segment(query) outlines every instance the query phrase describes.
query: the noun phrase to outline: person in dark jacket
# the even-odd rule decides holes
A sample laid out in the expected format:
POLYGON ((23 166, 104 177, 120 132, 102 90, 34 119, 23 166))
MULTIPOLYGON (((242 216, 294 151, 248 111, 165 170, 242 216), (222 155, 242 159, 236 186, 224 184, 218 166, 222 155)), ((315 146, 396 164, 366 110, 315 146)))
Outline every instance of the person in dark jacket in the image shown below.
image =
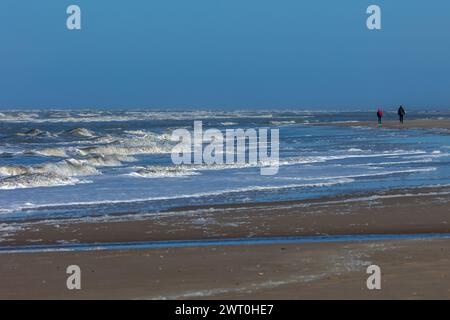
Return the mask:
POLYGON ((381 125, 382 123, 383 112, 381 108, 379 108, 377 112, 378 124, 381 125))
POLYGON ((401 105, 398 110, 398 114, 400 123, 402 123, 403 125, 404 121, 404 117, 406 113, 406 112, 402 105, 401 105))

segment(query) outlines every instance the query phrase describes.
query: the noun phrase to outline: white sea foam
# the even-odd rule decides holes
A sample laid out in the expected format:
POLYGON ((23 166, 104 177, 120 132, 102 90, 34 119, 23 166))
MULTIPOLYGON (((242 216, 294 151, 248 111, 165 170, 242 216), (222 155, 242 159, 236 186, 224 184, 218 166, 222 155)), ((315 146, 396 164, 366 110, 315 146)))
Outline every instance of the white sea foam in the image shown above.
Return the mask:
POLYGON ((105 156, 112 155, 121 155, 125 156, 129 155, 148 154, 157 154, 170 153, 170 148, 154 144, 154 145, 131 146, 111 145, 98 146, 79 148, 78 153, 83 156, 92 155, 101 155, 105 156))
MULTIPOLYGON (((422 154, 422 151, 413 151, 408 153, 400 152, 373 154, 357 154, 359 155, 350 154, 338 156, 307 156, 291 157, 279 160, 278 162, 268 161, 264 161, 240 163, 232 163, 201 164, 197 164, 173 166, 151 166, 135 168, 139 170, 128 175, 138 177, 169 177, 194 175, 196 171, 226 170, 231 169, 241 169, 259 167, 269 166, 273 165, 286 166, 304 164, 309 164, 320 163, 334 160, 338 160, 350 158, 381 157, 392 155, 415 154, 422 154)), ((427 162, 429 161, 421 160, 419 162, 427 162)))
POLYGON ((25 174, 30 173, 29 168, 30 167, 22 166, 1 166, 0 169, 0 176, 11 176, 25 174))
POLYGON ((92 166, 87 165, 82 161, 74 159, 69 159, 54 163, 45 163, 40 165, 30 166, 0 166, 0 175, 7 176, 27 175, 38 174, 44 174, 55 175, 64 177, 83 176, 96 175, 101 173, 92 166))
MULTIPOLYGON (((426 157, 431 158, 439 158, 450 157, 450 153, 444 152, 434 152, 431 154, 426 155, 426 157)), ((424 156, 422 156, 412 156, 408 158, 420 158, 424 156)))
POLYGON ((149 201, 168 200, 194 198, 199 198, 211 196, 218 196, 222 195, 246 192, 252 192, 276 190, 299 188, 317 188, 349 183, 354 182, 354 179, 338 179, 334 180, 314 183, 305 183, 270 186, 251 186, 239 188, 232 188, 215 191, 198 193, 167 196, 142 198, 128 199, 88 201, 71 202, 61 203, 35 204, 24 205, 16 208, 16 210, 50 208, 65 206, 96 205, 121 204, 145 202, 149 201))
POLYGON ((23 227, 19 225, 15 224, 12 224, 0 223, 0 232, 14 232, 18 231, 23 230, 23 227))
MULTIPOLYGON (((344 203, 373 201, 387 199, 405 198, 416 197, 442 196, 450 195, 450 191, 442 191, 440 192, 434 192, 422 193, 424 192, 416 193, 391 194, 383 195, 375 195, 364 197, 359 197, 342 200, 334 201, 330 201, 324 202, 321 204, 335 204, 344 203)), ((444 186, 438 185, 436 186, 425 186, 428 187, 446 187, 444 186)))
POLYGON ((394 156, 415 155, 419 155, 428 154, 424 151, 420 150, 407 151, 399 150, 397 151, 388 151, 380 153, 368 154, 354 154, 332 155, 303 157, 299 157, 289 158, 287 164, 292 163, 290 164, 305 163, 324 162, 328 161, 337 160, 341 160, 355 158, 370 158, 385 157, 394 156))
POLYGON ((96 155, 88 158, 79 160, 83 163, 86 163, 92 166, 97 167, 108 167, 121 166, 123 161, 124 162, 133 162, 138 160, 131 156, 124 156, 118 155, 110 156, 96 155))
POLYGON ((22 230, 24 229, 23 226, 22 226, 18 224, 12 224, 0 223, 0 242, 2 241, 6 241, 7 239, 11 239, 17 232, 22 230))
POLYGON ((53 147, 51 148, 46 148, 38 150, 33 151, 31 152, 39 155, 48 156, 62 157, 66 157, 68 156, 66 150, 62 148, 53 147))
POLYGON ((211 111, 189 111, 179 112, 137 111, 117 112, 113 113, 105 111, 85 112, 67 111, 63 112, 55 110, 43 113, 7 111, 2 114, 1 120, 5 122, 13 122, 20 123, 24 122, 37 123, 66 123, 75 122, 79 123, 100 122, 120 122, 131 121, 154 120, 189 120, 212 119, 249 118, 272 118, 273 116, 270 111, 265 113, 257 112, 247 112, 243 111, 237 112, 211 111))
POLYGON ((142 130, 127 130, 123 132, 129 134, 133 135, 144 136, 149 132, 142 130))
POLYGON ((283 177, 279 179, 304 181, 313 180, 320 180, 341 179, 345 179, 362 178, 367 177, 382 176, 400 174, 410 173, 429 172, 435 171, 438 168, 431 167, 427 168, 408 169, 402 170, 390 170, 375 172, 368 173, 354 174, 336 176, 314 177, 283 177))
POLYGON ((94 137, 97 135, 92 131, 88 129, 84 128, 76 128, 65 132, 67 134, 80 137, 90 137, 88 138, 94 137))
POLYGON ((271 121, 271 124, 274 125, 278 126, 283 125, 287 125, 296 124, 296 121, 292 120, 289 120, 285 121, 271 121))
POLYGON ((171 166, 154 166, 152 167, 145 167, 139 168, 136 171, 129 174, 128 175, 136 177, 147 178, 156 178, 177 177, 183 177, 187 176, 198 175, 199 173, 192 170, 188 168, 181 166, 169 167, 171 166))
POLYGON ((15 135, 19 136, 34 137, 50 137, 55 136, 50 133, 51 132, 41 130, 39 129, 32 129, 24 133, 18 133, 15 135))
POLYGON ((85 183, 90 182, 86 180, 82 181, 76 178, 61 176, 54 174, 45 173, 45 174, 38 173, 36 174, 30 174, 13 176, 1 179, 0 180, 0 189, 3 190, 20 189, 25 188, 48 187, 60 186, 69 185, 73 185, 79 183, 85 183))
POLYGON ((374 163, 369 163, 361 164, 361 166, 379 166, 394 165, 405 164, 422 163, 426 163, 433 162, 433 159, 431 158, 423 158, 425 159, 417 160, 413 160, 397 161, 393 161, 374 163))

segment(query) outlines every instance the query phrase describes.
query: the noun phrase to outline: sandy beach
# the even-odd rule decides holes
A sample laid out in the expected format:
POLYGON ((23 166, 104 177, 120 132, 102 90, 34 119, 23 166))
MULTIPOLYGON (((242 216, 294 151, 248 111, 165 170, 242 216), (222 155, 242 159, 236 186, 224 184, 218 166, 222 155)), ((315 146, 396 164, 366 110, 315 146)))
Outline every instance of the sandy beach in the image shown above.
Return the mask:
POLYGON ((448 267, 450 262, 449 239, 428 241, 412 241, 364 243, 354 243, 272 246, 256 246, 105 252, 1 255, 2 284, 0 295, 3 299, 23 298, 38 299, 202 299, 373 299, 398 298, 404 299, 425 298, 435 298, 442 299, 450 297, 449 287, 450 283, 448 267), (68 291, 65 286, 66 277, 65 270, 68 264, 78 264, 82 269, 82 289, 78 291, 68 291), (366 266, 376 262, 382 269, 382 290, 370 291, 366 288, 366 266))
POLYGON ((231 300, 228 315, 268 317, 286 314, 304 315, 296 300, 292 310, 266 310, 272 300, 450 299, 450 120, 449 59, 450 1, 438 1, 429 5, 391 1, 376 3, 349 1, 323 3, 318 1, 167 1, 103 2, 81 1, 30 1, 25 9, 18 1, 0 1, 2 45, 0 71, 0 300, 103 300, 157 300, 146 309, 153 319, 158 310, 166 314, 161 319, 213 318, 225 314, 202 306, 231 300))
MULTIPOLYGON (((59 156, 69 154, 78 159, 68 159, 43 166, 3 166, 3 172, 12 172, 3 185, 14 189, 3 192, 5 219, 0 222, 0 299, 385 299, 450 298, 449 264, 450 222, 449 212, 450 186, 447 181, 449 120, 413 120, 401 125, 394 121, 387 121, 380 127, 392 129, 374 137, 373 130, 356 130, 351 127, 379 127, 375 122, 344 122, 322 123, 325 127, 304 124, 285 128, 294 138, 289 140, 295 152, 303 150, 296 145, 300 140, 306 146, 305 153, 297 158, 285 157, 284 173, 269 181, 241 168, 229 175, 221 167, 216 170, 178 171, 154 163, 164 163, 161 156, 153 155, 148 158, 110 158, 85 152, 136 152, 113 142, 110 150, 101 143, 95 148, 79 146, 78 136, 74 138, 76 147, 43 149, 59 156), (61 174, 84 175, 95 182, 48 188, 22 188, 24 183, 34 183, 61 174), (366 288, 366 268, 374 263, 382 269, 382 289, 373 291, 366 288), (66 288, 66 267, 78 264, 82 273, 82 289, 71 291, 66 288), (395 130, 400 128, 428 129, 419 132, 395 130), (158 178, 144 178, 141 174, 164 174, 158 178), (302 239, 298 241, 276 242, 284 237, 302 239), (145 161, 147 168, 133 165, 136 161, 145 161), (14 210, 8 211, 12 201, 17 202, 14 210), (182 247, 175 246, 181 241, 190 241, 182 247), (15 174, 17 170, 25 170, 25 174, 15 174), (37 176, 35 170, 46 171, 37 176), (174 241, 162 246, 163 241, 174 241), (188 193, 196 187, 198 192, 188 193)), ((152 135, 143 131, 128 133, 118 128, 117 137, 138 145, 146 152, 147 144, 166 139, 164 134, 152 135)), ((26 163, 35 150, 33 144, 23 144, 32 150, 19 154, 26 163)), ((91 135, 103 129, 93 126, 91 135)), ((88 136, 83 143, 91 144, 93 138, 88 136)), ((109 140, 109 131, 101 137, 109 140)))
MULTIPOLYGON (((450 261, 449 240, 443 239, 423 240, 397 240, 308 244, 224 246, 108 251, 0 254, 2 282, 0 297, 4 299, 20 298, 43 299, 47 298, 166 299, 208 298, 247 299, 291 299, 428 298, 449 298, 450 282, 448 268, 450 261), (72 264, 78 264, 83 270, 83 288, 79 291, 68 291, 65 286, 65 268, 72 264), (366 267, 371 264, 380 265, 383 275, 383 290, 371 291, 366 288, 366 267)), ((22 229, 3 235, 2 246, 34 244, 129 242, 192 239, 216 239, 241 237, 318 235, 438 233, 450 232, 448 209, 450 188, 442 187, 372 193, 313 200, 227 206, 186 208, 164 214, 142 216, 138 220, 128 221, 122 217, 116 217, 109 221, 89 219, 82 221, 54 221, 22 223, 22 229)))

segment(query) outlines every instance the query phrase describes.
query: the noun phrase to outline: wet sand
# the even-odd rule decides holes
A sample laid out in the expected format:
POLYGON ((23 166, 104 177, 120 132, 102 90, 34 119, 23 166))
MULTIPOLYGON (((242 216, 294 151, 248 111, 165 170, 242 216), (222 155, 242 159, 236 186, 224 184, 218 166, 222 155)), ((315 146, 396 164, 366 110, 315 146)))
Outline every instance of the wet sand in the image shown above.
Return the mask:
POLYGON ((448 204, 450 197, 450 185, 449 187, 386 191, 374 193, 297 201, 217 206, 180 208, 176 211, 156 213, 140 216, 123 216, 111 217, 107 220, 90 218, 78 220, 50 220, 42 222, 26 222, 3 224, 7 231, 0 233, 0 246, 12 246, 40 244, 151 241, 173 240, 212 239, 247 237, 298 236, 361 234, 443 233, 450 232, 450 218, 448 204))
MULTIPOLYGON (((367 121, 345 122, 336 122, 330 123, 334 126, 351 127, 368 127, 377 128, 400 129, 441 129, 446 131, 450 129, 450 119, 444 119, 440 120, 436 119, 410 120, 406 119, 402 125, 398 120, 387 120, 383 121, 382 125, 378 125, 378 124, 375 118, 374 121, 367 121)), ((321 123, 319 125, 329 125, 331 124, 321 123)))
POLYGON ((393 298, 404 299, 425 298, 450 299, 450 240, 405 240, 400 241, 383 241, 372 243, 351 243, 253 246, 236 246, 212 248, 188 248, 180 249, 67 253, 14 254, 1 256, 0 272, 1 276, 0 299, 24 298, 29 299, 378 299, 393 298), (66 267, 72 263, 81 267, 81 290, 69 291, 66 287, 66 267), (367 277, 366 268, 374 263, 381 268, 381 290, 368 290, 366 286, 367 277))
MULTIPOLYGON (((77 252, 33 253, 0 254, 0 298, 29 298, 33 299, 56 298, 158 299, 162 298, 177 299, 196 298, 265 299, 330 298, 334 299, 385 298, 450 298, 450 239, 434 239, 430 240, 397 240, 332 243, 274 245, 242 245, 236 246, 77 252), (366 287, 366 266, 377 263, 382 269, 382 291, 369 291, 366 287), (70 291, 66 289, 66 266, 78 264, 82 270, 82 291, 70 291)), ((216 239, 237 237, 363 234, 443 233, 450 232, 448 203, 450 199, 450 187, 391 191, 303 201, 207 207, 184 208, 171 212, 144 215, 133 221, 118 217, 108 221, 97 220, 30 222, 22 224, 23 229, 17 231, 14 224, 1 226, 8 232, 0 232, 1 245, 48 244, 71 242, 76 243, 197 239, 216 239)))

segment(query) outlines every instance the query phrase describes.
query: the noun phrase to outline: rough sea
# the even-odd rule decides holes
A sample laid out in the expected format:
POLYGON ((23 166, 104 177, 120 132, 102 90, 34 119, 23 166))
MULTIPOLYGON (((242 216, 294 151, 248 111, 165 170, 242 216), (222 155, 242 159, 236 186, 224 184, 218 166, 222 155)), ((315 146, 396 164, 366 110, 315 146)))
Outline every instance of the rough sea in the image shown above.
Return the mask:
MULTIPOLYGON (((400 130, 351 126, 352 121, 375 121, 374 112, 260 111, 120 111, 88 110, 4 111, 0 113, 0 221, 147 213, 187 206, 305 199, 352 193, 363 193, 368 191, 443 185, 450 185, 450 132, 438 129, 422 129, 400 130), (204 129, 216 128, 222 131, 235 128, 247 129, 280 128, 280 165, 278 174, 271 176, 260 175, 260 167, 251 165, 173 165, 170 153, 174 143, 170 138, 173 130, 181 128, 192 129, 195 120, 202 120, 204 129), (348 122, 350 127, 337 127, 336 122, 348 122), (325 126, 314 126, 319 122, 329 124, 325 126)), ((418 113, 410 112, 406 119, 450 118, 450 114, 439 112, 418 113)), ((395 119, 395 113, 388 113, 386 119, 395 119)))

